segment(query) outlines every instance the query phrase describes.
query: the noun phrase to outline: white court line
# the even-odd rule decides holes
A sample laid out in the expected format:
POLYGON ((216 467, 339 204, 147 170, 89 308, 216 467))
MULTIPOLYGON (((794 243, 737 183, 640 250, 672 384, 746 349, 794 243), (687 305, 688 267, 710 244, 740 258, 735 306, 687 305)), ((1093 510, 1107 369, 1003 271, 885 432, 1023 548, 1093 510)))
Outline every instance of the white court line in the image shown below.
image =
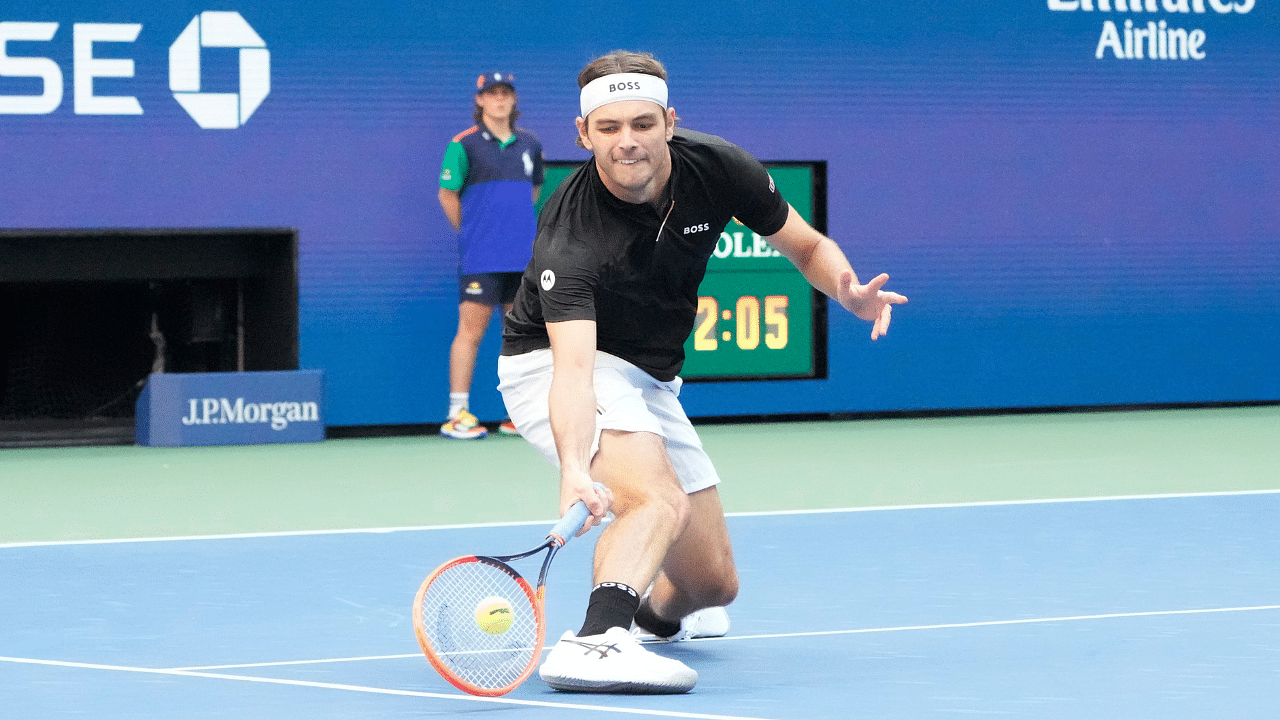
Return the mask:
POLYGON ((230 669, 288 666, 315 664, 353 662, 412 658, 423 657, 422 652, 407 654, 379 655, 303 660, 271 662, 179 667, 171 669, 182 671, 200 671, 230 669))
POLYGON ((394 527, 283 531, 179 536, 169 536, 57 541, 34 541, 7 543, 0 544, 0 549, 30 547, 162 542, 247 539, 283 537, 315 536, 349 534, 379 534, 412 531, 513 527, 536 525, 554 525, 555 519, 544 521, 522 521, 424 526, 406 526, 394 527))
MULTIPOLYGON (((700 638, 688 641, 701 643, 769 639, 780 639, 882 633, 988 627, 1111 619, 1210 614, 1280 610, 1280 604, 1270 605, 1128 612, 1033 618, 871 628, 744 635, 735 635, 713 638, 700 638)), ((266 667, 397 659, 420 657, 420 652, 410 654, 382 655, 322 659, 172 668, 176 671, 190 671, 266 667)), ((661 644, 656 642, 645 644, 661 644)))
POLYGON ((1266 605, 1234 607, 1113 613, 1004 620, 978 621, 971 622, 872 628, 731 636, 690 640, 696 642, 795 638, 914 631, 1038 624, 1124 618, 1135 618, 1280 610, 1280 605, 1266 605))
POLYGON ((101 670, 132 673, 212 679, 337 690, 374 694, 475 702, 479 703, 601 712, 662 717, 683 718, 694 720, 768 720, 761 718, 606 706, 516 699, 501 697, 495 698, 481 697, 464 694, 437 693, 332 683, 191 671, 187 670, 145 668, 124 666, 6 657, 0 655, 0 662, 81 669, 101 670))
MULTIPOLYGON (((355 534, 374 534, 463 529, 480 529, 554 524, 555 519, 545 520, 393 527, 287 531, 222 534, 55 541, 33 541, 0 543, 0 549, 56 546, 245 539, 355 534)), ((938 509, 1077 503, 1224 497, 1280 494, 1280 489, 1175 493, 1035 499, 854 507, 826 509, 736 512, 726 513, 726 517, 756 517, 938 509)))
POLYGON ((988 507, 1075 503, 1204 498, 1280 494, 1280 489, 1257 490, 1127 495, 992 501, 983 501, 904 505, 871 506, 830 509, 767 511, 726 513, 726 517, 780 516, 843 513, 988 507))

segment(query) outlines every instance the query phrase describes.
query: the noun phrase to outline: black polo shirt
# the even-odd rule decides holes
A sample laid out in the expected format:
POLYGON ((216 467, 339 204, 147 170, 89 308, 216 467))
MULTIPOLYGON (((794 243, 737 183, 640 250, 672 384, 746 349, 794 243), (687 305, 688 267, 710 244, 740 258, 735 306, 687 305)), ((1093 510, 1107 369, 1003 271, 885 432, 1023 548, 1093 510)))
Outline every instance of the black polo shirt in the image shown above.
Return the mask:
POLYGON ((671 175, 659 209, 650 203, 632 204, 619 199, 604 186, 594 161, 589 161, 566 178, 548 200, 539 217, 533 259, 526 269, 512 311, 505 316, 502 355, 517 355, 550 346, 545 323, 585 319, 597 323, 597 348, 633 363, 661 381, 671 381, 683 367, 685 342, 695 321, 699 285, 725 225, 732 217, 764 237, 782 229, 789 209, 764 167, 746 152, 719 137, 678 129, 669 144, 672 162, 671 175))

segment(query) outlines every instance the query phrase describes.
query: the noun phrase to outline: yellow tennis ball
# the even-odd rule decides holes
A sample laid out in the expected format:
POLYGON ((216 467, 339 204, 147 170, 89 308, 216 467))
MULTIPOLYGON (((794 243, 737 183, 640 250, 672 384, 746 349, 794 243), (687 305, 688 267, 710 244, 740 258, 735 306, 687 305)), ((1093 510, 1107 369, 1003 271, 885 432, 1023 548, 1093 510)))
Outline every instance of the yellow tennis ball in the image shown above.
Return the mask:
POLYGON ((499 635, 508 631, 512 626, 514 619, 514 611, 512 605, 504 598, 497 596, 489 596, 480 601, 477 605, 475 611, 475 619, 478 626, 483 632, 493 635, 499 635))

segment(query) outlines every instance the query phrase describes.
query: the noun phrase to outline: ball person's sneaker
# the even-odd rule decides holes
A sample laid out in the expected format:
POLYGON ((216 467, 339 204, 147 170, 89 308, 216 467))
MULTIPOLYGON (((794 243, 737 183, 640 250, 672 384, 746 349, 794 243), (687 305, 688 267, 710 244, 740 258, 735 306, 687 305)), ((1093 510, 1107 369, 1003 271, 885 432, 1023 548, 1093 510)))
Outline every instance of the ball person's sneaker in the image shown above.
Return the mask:
POLYGON ((632 631, 638 640, 645 642, 676 642, 690 639, 724 637, 728 632, 731 625, 726 608, 717 606, 695 611, 682 619, 680 631, 669 637, 661 637, 645 631, 635 625, 632 631))
POLYGON ((695 670, 676 660, 660 656, 646 649, 624 628, 614 627, 601 634, 577 638, 571 631, 565 633, 549 653, 539 671, 540 678, 554 689, 567 692, 669 694, 689 692, 695 685, 699 676, 695 670))
POLYGON ((486 437, 488 433, 487 429, 481 425, 476 417, 467 410, 462 410, 456 417, 449 420, 440 427, 440 435, 455 439, 478 439, 486 437))
POLYGON ((518 436, 519 432, 517 428, 511 420, 505 420, 499 427, 500 434, 510 436, 518 436))

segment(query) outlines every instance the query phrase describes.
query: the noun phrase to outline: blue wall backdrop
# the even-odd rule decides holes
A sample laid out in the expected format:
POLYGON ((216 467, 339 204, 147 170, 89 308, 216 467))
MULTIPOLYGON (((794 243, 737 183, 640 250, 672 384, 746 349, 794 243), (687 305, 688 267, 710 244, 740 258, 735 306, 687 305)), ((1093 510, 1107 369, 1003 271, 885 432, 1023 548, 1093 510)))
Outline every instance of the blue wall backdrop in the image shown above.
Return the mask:
MULTIPOLYGON (((865 324, 832 307, 828 380, 686 385, 686 407, 694 416, 1280 399, 1280 5, 1272 0, 1151 0, 1119 13, 1120 0, 992 0, 946 3, 795 2, 769 5, 735 0, 607 6, 580 2, 352 3, 335 0, 5 1, 0 23, 59 23, 51 40, 10 40, 0 70, 0 108, 18 96, 46 96, 52 66, 13 58, 48 58, 62 81, 61 101, 49 113, 0 115, 0 228, 293 227, 300 232, 301 366, 327 372, 327 420, 334 425, 440 422, 445 408, 447 351, 456 323, 456 242, 435 200, 439 163, 450 137, 469 126, 474 77, 487 68, 516 73, 523 125, 541 136, 549 160, 586 158, 573 144, 577 72, 590 58, 618 47, 652 51, 669 66, 672 102, 686 126, 727 137, 763 159, 829 162, 829 229, 864 279, 884 270, 912 303, 896 312, 891 335, 873 345, 865 324), (201 129, 170 91, 169 47, 201 11, 238 11, 270 52, 270 93, 240 128, 201 129), (1146 51, 1191 39, 1187 59, 1123 58, 1127 31, 1150 24, 1158 42, 1137 41, 1146 51), (142 115, 77 114, 77 92, 90 110, 90 96, 136 98, 142 115), (75 48, 103 32, 86 24, 141 24, 135 39, 75 48), (133 61, 132 73, 110 71, 109 59, 133 61)), ((235 48, 205 47, 201 54, 202 92, 237 93, 240 62, 235 48)), ((473 407, 487 420, 503 415, 495 379, 496 322, 478 368, 473 407)))

